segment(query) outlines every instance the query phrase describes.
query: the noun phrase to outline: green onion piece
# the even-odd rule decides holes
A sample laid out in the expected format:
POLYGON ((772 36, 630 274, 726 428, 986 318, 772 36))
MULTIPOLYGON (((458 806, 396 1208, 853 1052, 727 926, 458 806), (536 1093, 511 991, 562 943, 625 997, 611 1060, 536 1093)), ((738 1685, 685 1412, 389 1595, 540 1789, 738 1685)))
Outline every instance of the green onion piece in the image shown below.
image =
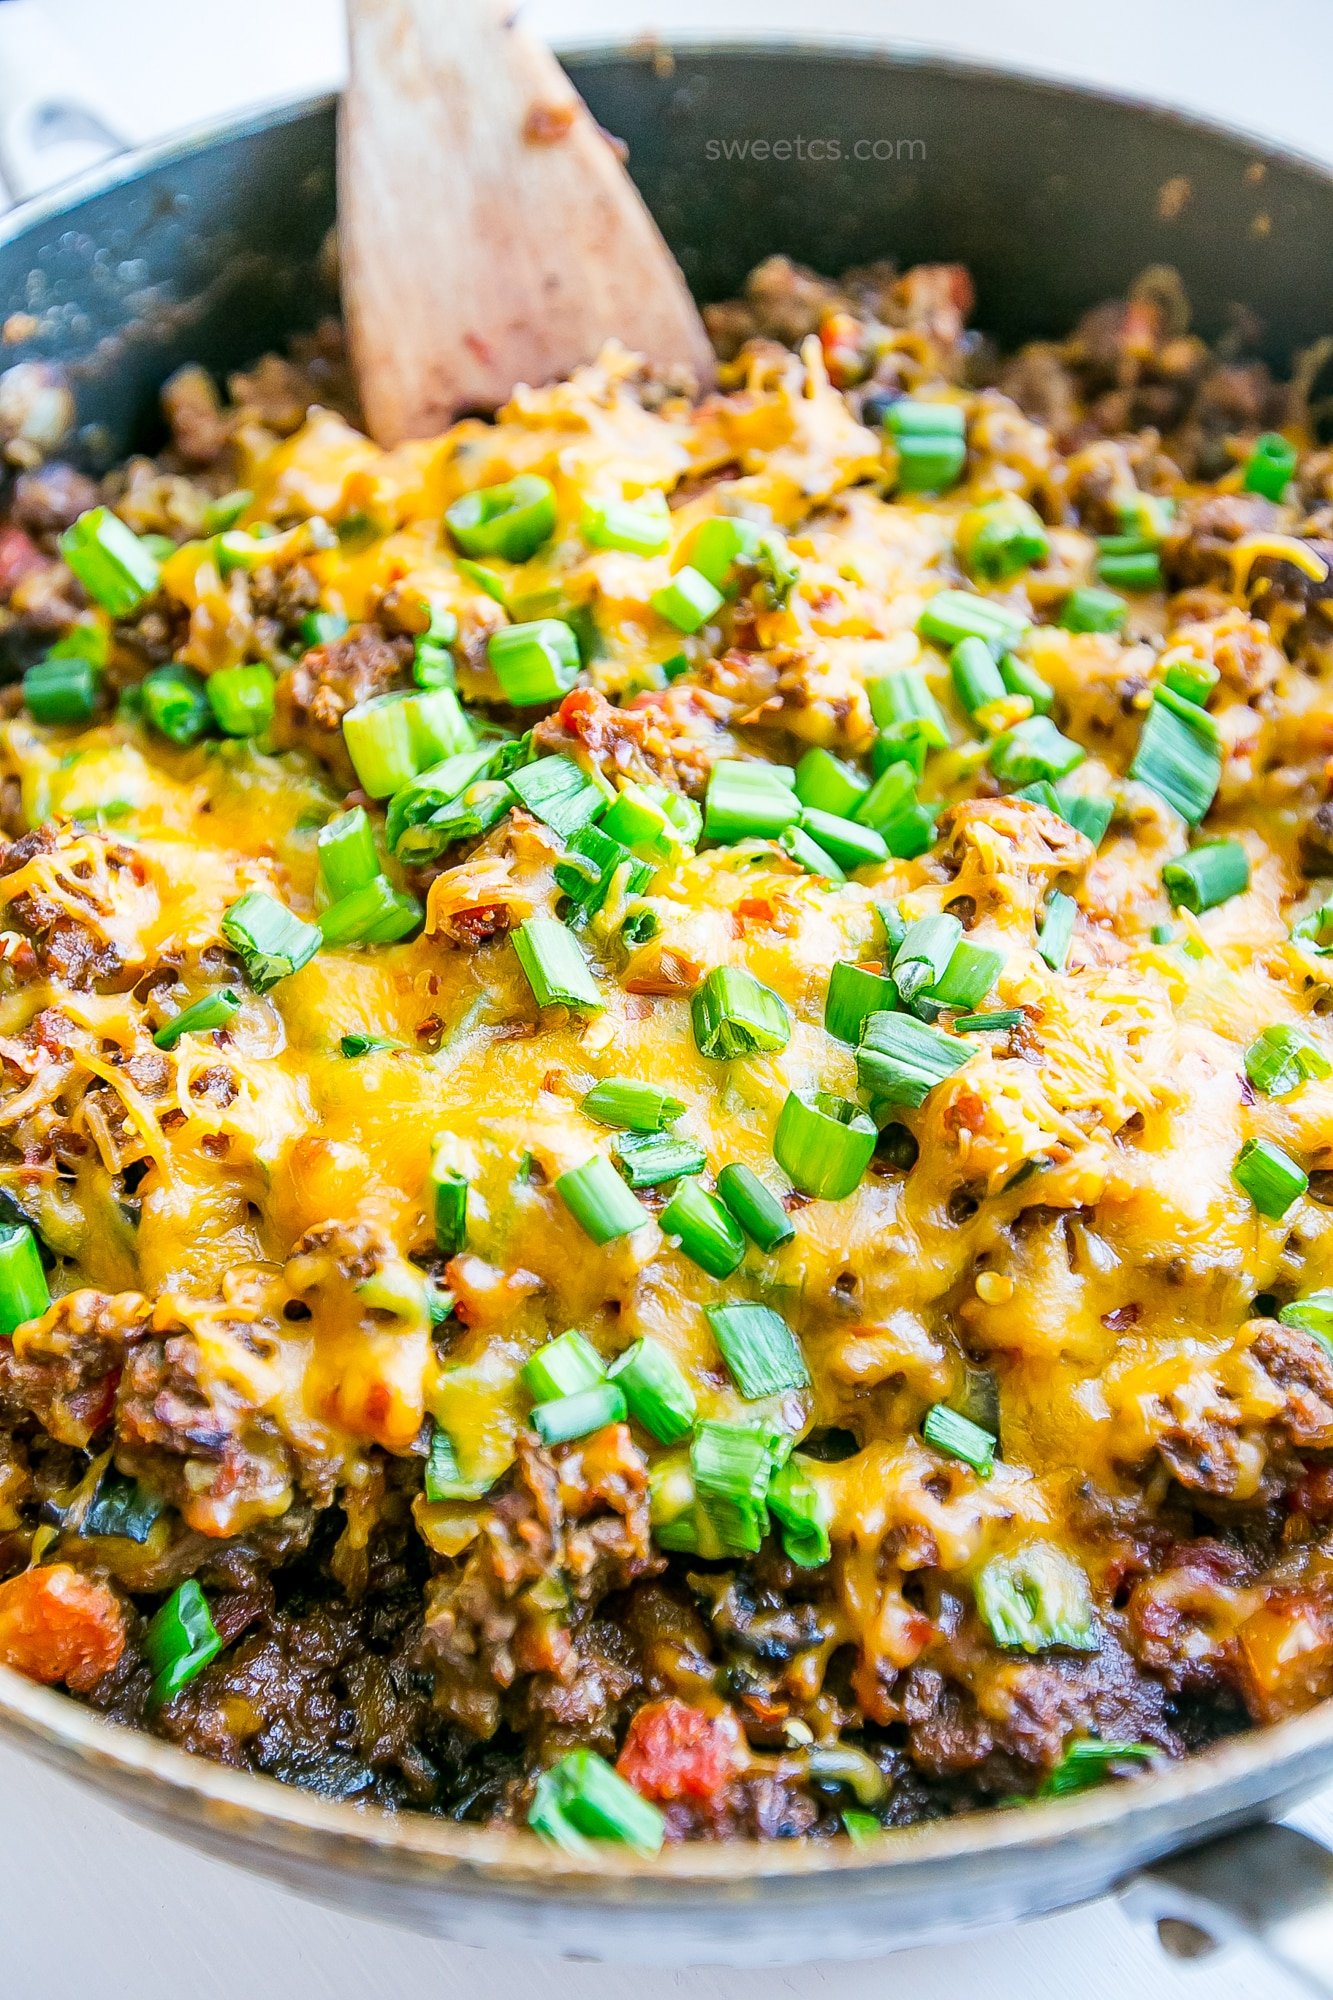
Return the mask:
POLYGON ((1022 1008, 1010 1008, 958 1016, 953 1021, 953 1028, 956 1033, 977 1033, 1012 1029, 1020 1024, 1023 1018, 1022 1008))
POLYGON ((335 948, 351 944, 377 944, 394 942, 405 936, 421 922, 424 915, 423 907, 415 896, 396 889, 386 876, 379 874, 369 883, 350 892, 318 914, 317 924, 324 943, 335 948))
POLYGON ((588 545, 598 549, 617 550, 647 557, 659 554, 668 548, 671 538, 670 515, 665 496, 655 491, 636 503, 617 500, 587 503, 583 513, 580 531, 588 545))
POLYGON ((1162 588, 1163 576, 1159 553, 1154 549, 1121 550, 1106 547, 1106 541, 1114 538, 1104 538, 1095 570, 1101 582, 1115 590, 1135 592, 1147 592, 1162 588))
POLYGON ((860 1085, 875 1103, 920 1106, 933 1088, 964 1065, 971 1052, 965 1045, 909 1015, 885 1012, 868 1015, 856 1056, 860 1085))
POLYGON ((203 527, 206 536, 222 533, 234 527, 253 502, 255 493, 248 489, 237 489, 207 503, 203 511, 203 527))
POLYGON ((536 1351, 523 1366, 520 1377, 535 1402, 545 1402, 572 1395, 597 1386, 606 1378, 608 1372, 600 1356, 581 1332, 571 1329, 536 1351))
POLYGON ((938 1006, 959 1007, 968 1010, 975 1009, 990 991, 1004 963, 1003 955, 993 949, 976 945, 965 939, 957 944, 943 975, 928 990, 927 997, 938 1006))
POLYGON ((782 1050, 791 1036, 791 1019, 781 998, 742 968, 722 966, 710 972, 695 991, 691 1002, 692 1025, 699 1053, 717 1061, 782 1050))
POLYGON ((1114 802, 1109 798, 1071 792, 1066 787, 1055 790, 1055 809, 1075 830, 1084 834, 1095 847, 1099 845, 1106 832, 1114 813, 1114 802))
MULTIPOLYGON (((593 824, 586 824, 570 834, 568 850, 554 866, 556 884, 570 900, 571 908, 562 914, 573 928, 580 928, 591 916, 602 909, 618 877, 625 896, 640 895, 651 883, 654 871, 652 864, 634 856, 628 848, 593 824)), ((586 800, 579 798, 578 809, 586 807, 586 800)), ((601 795, 596 795, 599 810, 601 795)))
POLYGON ((1220 678, 1220 670, 1210 662, 1192 659, 1181 659, 1170 662, 1163 676, 1163 684, 1181 697, 1201 707, 1206 705, 1220 678))
POLYGON ((780 1525, 784 1554, 800 1567, 817 1568, 827 1563, 831 1557, 829 1530, 831 1511, 823 1493, 807 1472, 800 1458, 794 1455, 772 1475, 767 1496, 767 1504, 780 1525))
POLYGON ((477 747, 475 734, 453 688, 437 685, 431 689, 409 692, 399 697, 407 713, 416 773, 435 766, 446 757, 464 753, 477 747))
POLYGON ((556 523, 556 497, 550 481, 538 475, 525 474, 505 483, 469 493, 449 506, 444 519, 457 546, 469 557, 498 557, 518 564, 529 560, 553 533, 556 523))
POLYGON ((572 1216, 596 1244, 603 1245, 640 1228, 651 1219, 648 1212, 631 1192, 608 1158, 594 1154, 586 1163, 561 1175, 555 1183, 556 1191, 572 1216))
POLYGON ((1175 934, 1175 925, 1168 924, 1156 924, 1151 927, 1150 936, 1151 941, 1154 945, 1161 946, 1168 945, 1173 941, 1175 934))
POLYGON ((339 1046, 341 1055, 346 1059, 358 1059, 372 1053, 402 1051, 407 1045, 392 1039, 370 1035, 353 1033, 340 1036, 339 1046))
POLYGON ((866 689, 874 720, 882 730, 906 723, 922 725, 928 747, 941 748, 948 746, 949 736, 945 719, 921 672, 916 669, 903 669, 868 681, 866 689))
POLYGON ((647 852, 656 860, 671 860, 695 845, 702 829, 702 818, 694 801, 663 789, 643 787, 631 781, 622 781, 618 796, 609 807, 602 822, 603 831, 633 849, 647 852))
POLYGON ((923 436, 964 437, 966 429, 966 413, 961 404, 904 397, 891 403, 884 412, 883 425, 894 437, 923 436))
POLYGON ((787 856, 806 873, 839 883, 846 882, 846 874, 837 861, 798 824, 785 828, 779 837, 779 845, 787 856))
POLYGON ((1290 1303, 1279 1311, 1278 1318, 1282 1324, 1308 1332, 1326 1343, 1333 1344, 1333 1291, 1320 1290, 1290 1303))
POLYGON ((1233 1179, 1248 1195, 1259 1212, 1270 1220, 1280 1220, 1308 1188, 1308 1177, 1282 1149, 1268 1140, 1251 1138, 1242 1145, 1233 1169, 1233 1179))
POLYGON ((586 1852, 586 1842, 605 1841, 625 1845, 646 1856, 660 1852, 665 1836, 665 1818, 658 1806, 645 1799, 596 1753, 583 1747, 569 1753, 539 1777, 527 1824, 537 1833, 563 1849, 577 1854, 586 1852))
POLYGON ((715 516, 704 521, 695 532, 689 550, 691 566, 717 590, 732 596, 738 587, 735 572, 739 567, 753 563, 759 551, 764 532, 757 524, 739 516, 715 516))
POLYGON ((590 968, 572 934, 556 919, 539 914, 525 919, 512 936, 515 951, 539 1009, 559 1004, 584 1013, 600 1013, 605 1005, 590 968))
POLYGON ((1191 825, 1199 824, 1214 799, 1221 778, 1222 762, 1219 735, 1214 719, 1196 703, 1163 686, 1155 691, 1128 776, 1150 786, 1191 825))
POLYGON ((220 924, 223 938, 242 960, 251 987, 260 994, 267 991, 281 980, 297 972, 314 957, 323 940, 319 927, 302 921, 266 892, 250 891, 225 911, 220 924))
POLYGON ((510 773, 508 782, 511 789, 527 809, 565 839, 593 821, 604 811, 606 802, 602 793, 570 759, 560 756, 546 756, 510 773))
POLYGON ((471 1500, 479 1498, 488 1490, 490 1481, 476 1482, 463 1479, 458 1463, 455 1448, 448 1434, 432 1419, 432 1431, 423 1477, 423 1490, 426 1501, 433 1504, 457 1500, 471 1500))
POLYGON ((361 787, 371 798, 384 799, 408 784, 421 769, 413 736, 408 698, 399 692, 377 696, 346 711, 342 724, 344 741, 361 787))
POLYGON ((1031 565, 1045 561, 1051 549, 1044 524, 1030 504, 1016 495, 1007 495, 967 510, 959 522, 956 543, 962 562, 973 578, 992 583, 1003 583, 1031 565))
POLYGON ((1037 1791, 1037 1798, 1051 1798, 1076 1794, 1097 1786, 1116 1774, 1116 1765, 1152 1764, 1162 1753, 1149 1743, 1108 1741, 1090 1738, 1070 1740, 1065 1746, 1058 1761, 1047 1774, 1037 1791))
POLYGON ((693 1479, 688 1459, 678 1454, 656 1456, 649 1467, 649 1514, 651 1534, 663 1549, 696 1555, 700 1553, 700 1517, 693 1479))
POLYGON ((149 1488, 108 1468, 99 1484, 95 1497, 84 1515, 78 1531, 81 1538, 114 1537, 131 1541, 140 1546, 147 1543, 154 1527, 166 1511, 167 1503, 149 1488))
POLYGON ((669 1133, 625 1133, 612 1144, 621 1170, 629 1185, 636 1190, 657 1186, 669 1181, 702 1173, 706 1165, 706 1155, 695 1142, 669 1133))
POLYGON ((317 855, 322 883, 330 900, 335 902, 374 881, 381 871, 371 822, 363 807, 356 807, 331 818, 317 833, 317 855))
POLYGON ((768 1306, 747 1303, 705 1307, 705 1314, 719 1350, 742 1395, 751 1401, 809 1385, 810 1375, 796 1336, 783 1318, 768 1306))
POLYGON ((1004 689, 1010 694, 1027 697, 1032 703, 1034 712, 1039 715, 1049 714, 1054 705, 1054 692, 1048 683, 1027 663, 1011 653, 1004 653, 1000 659, 999 670, 1004 689))
POLYGON ((801 805, 845 818, 853 816, 869 790, 867 782, 857 771, 822 748, 814 747, 804 754, 795 768, 795 793, 801 805))
POLYGON ((563 697, 574 686, 581 664, 577 638, 569 624, 551 617, 526 623, 515 624, 492 633, 488 642, 488 660, 508 701, 518 707, 547 704, 563 697))
POLYGON ((206 1598, 197 1581, 191 1578, 180 1585, 155 1614, 143 1633, 142 1653, 154 1676, 148 1702, 153 1709, 170 1700, 223 1650, 206 1598))
POLYGON ((532 1425, 547 1446, 563 1443, 595 1432, 610 1424, 624 1421, 627 1415, 627 1402, 621 1388, 607 1380, 596 1386, 536 1405, 529 1414, 532 1425))
POLYGON ((1179 860, 1164 865, 1161 872, 1162 883, 1174 908, 1184 906, 1197 915, 1223 903, 1248 889, 1250 882, 1250 867, 1245 849, 1237 840, 1217 840, 1196 847, 1179 860))
POLYGON ((1047 716, 1032 716, 995 739, 989 758, 990 768, 1000 782, 1020 787, 1041 779, 1054 781, 1066 775, 1084 761, 1085 753, 1082 746, 1063 735, 1047 716))
POLYGON ((457 637, 457 619, 453 614, 436 610, 432 615, 431 626, 427 633, 415 636, 412 668, 414 683, 420 688, 430 690, 442 687, 456 692, 456 670, 451 647, 457 637))
POLYGON ((711 769, 705 802, 704 833, 708 839, 729 843, 751 838, 772 839, 800 818, 802 808, 791 781, 792 773, 785 768, 764 762, 721 759, 711 769))
POLYGON ((1305 1030, 1293 1024, 1280 1023, 1268 1026, 1245 1051, 1244 1064, 1247 1076, 1254 1087, 1266 1095, 1279 1098, 1290 1095, 1307 1080, 1326 1080, 1333 1072, 1333 1064, 1305 1030))
POLYGON ((922 1435, 927 1443, 940 1452, 968 1464, 984 1479, 991 1477, 997 1440, 995 1436, 941 1402, 928 1409, 922 1423, 922 1435))
POLYGON ((643 1133, 655 1133, 667 1129, 683 1115, 686 1104, 654 1086, 619 1076, 598 1082, 582 1099, 581 1107, 585 1114, 603 1125, 643 1133))
POLYGON ((862 1109, 828 1092, 790 1091, 777 1120, 773 1144, 774 1157, 797 1189, 816 1198, 836 1200, 846 1197, 858 1186, 873 1156, 877 1135, 873 1120, 862 1109))
POLYGON ((1150 542, 1159 543, 1166 537, 1176 514, 1176 502, 1170 498, 1137 491, 1131 500, 1116 502, 1115 510, 1123 531, 1150 542))
POLYGON ((1328 955, 1333 949, 1333 900, 1329 900, 1294 924, 1291 934, 1292 939, 1320 956, 1328 955))
POLYGON ((115 619, 128 618, 158 586, 161 567, 156 557, 120 518, 102 505, 82 514, 59 538, 60 554, 90 598, 115 619))
POLYGON ((771 1429, 757 1425, 732 1424, 711 1420, 698 1423, 691 1442, 690 1465, 698 1507, 719 1556, 735 1556, 758 1553, 768 1526, 766 1499, 775 1463, 775 1434, 771 1429))
POLYGON ((440 1147, 434 1153, 426 1192, 428 1212, 431 1218, 436 1246, 445 1258, 455 1257, 466 1245, 469 1195, 469 1184, 466 1177, 451 1165, 446 1148, 440 1147))
POLYGON ((730 1276, 739 1266, 745 1256, 745 1239, 740 1229, 726 1208, 691 1179, 684 1179, 657 1218, 665 1236, 678 1239, 682 1253, 711 1276, 721 1279, 730 1276))
POLYGON ((229 736, 241 738, 259 734, 271 724, 274 715, 276 682, 271 668, 261 663, 221 669, 210 676, 206 683, 208 699, 219 726, 229 736))
POLYGON ((1245 466, 1243 481, 1244 490, 1260 494, 1275 502, 1281 502, 1298 465, 1298 452, 1280 433, 1269 432, 1259 437, 1245 466))
POLYGON ((837 867, 849 871, 881 863, 888 858, 888 848, 882 836, 872 827, 814 808, 802 808, 799 826, 834 862, 837 867))
POLYGON ((1004 697, 1006 690, 1004 681, 990 646, 982 639, 971 637, 961 641, 951 649, 950 662, 951 678, 956 695, 969 716, 975 716, 978 710, 1004 697))
POLYGON ((725 600, 721 591, 696 569, 688 565, 675 573, 670 582, 652 593, 649 601, 655 611, 679 630, 687 634, 694 634, 720 610, 725 600))
POLYGON ((883 423, 898 448, 899 460, 897 484, 900 491, 938 492, 957 482, 966 462, 965 415, 959 406, 924 402, 905 398, 889 406, 883 423))
POLYGON ((844 1830, 852 1844, 857 1847, 870 1845, 884 1829, 881 1823, 871 1812, 848 1809, 842 1812, 841 1817, 844 1830))
POLYGON ((859 1043, 863 1022, 869 1014, 879 1011, 892 1011, 898 1004, 898 990, 891 977, 847 961, 837 961, 833 967, 826 999, 824 1018, 825 1030, 834 1038, 854 1047, 859 1043))
MULTIPOLYGON (((384 832, 391 852, 402 861, 413 864, 433 859, 453 839, 463 837, 467 829, 461 824, 470 800, 477 800, 476 831, 483 831, 481 805, 489 803, 491 793, 482 791, 482 779, 492 760, 490 751, 484 748, 455 755, 418 774, 389 799, 384 832)), ((499 799, 513 800, 506 783, 498 786, 499 799)), ((503 816, 503 805, 495 817, 503 816)))
POLYGON ((932 813, 917 800, 912 766, 904 762, 893 762, 881 773, 856 812, 858 820, 873 827, 881 835, 890 854, 897 858, 913 858, 931 846, 934 830, 932 813))
POLYGON ((30 714, 39 724, 60 726, 87 723, 95 712, 100 677, 95 664, 86 657, 57 655, 53 652, 29 668, 23 676, 23 698, 30 714))
POLYGON ((50 1293, 35 1234, 31 1228, 22 1224, 0 1224, 0 1335, 7 1337, 20 1325, 41 1316, 50 1305, 50 1293))
POLYGON ((158 732, 177 745, 184 746, 195 743, 213 727, 213 713, 203 678, 191 669, 177 666, 167 666, 155 670, 146 676, 140 688, 145 717, 158 732))
POLYGON ((607 1372, 608 1378, 622 1390, 631 1417, 659 1441, 668 1445, 677 1444, 690 1434, 697 1412, 696 1395, 670 1353, 657 1341, 645 1336, 618 1357, 607 1372))
POLYGON ((329 646, 345 635, 349 628, 349 622, 345 615, 339 612, 318 610, 305 614, 299 622, 298 631, 305 646, 308 650, 318 646, 329 646))
POLYGON ((481 563, 461 556, 457 559, 457 568, 466 578, 504 609, 508 611, 508 592, 504 578, 481 563))
POLYGON ((1054 972, 1062 971, 1065 966, 1077 915, 1077 905, 1073 898, 1060 891, 1055 891, 1050 894, 1038 933, 1037 944, 1040 955, 1054 972))
POLYGON ((975 1582, 976 1605, 996 1644, 1032 1653, 1054 1647, 1090 1652, 1098 1650, 1099 1640, 1086 1575, 1072 1559, 1049 1543, 1032 1543, 1011 1555, 992 1559, 979 1573, 975 1582))
POLYGON ((1070 592, 1064 602, 1057 622, 1062 628, 1075 633, 1111 634, 1122 631, 1127 620, 1129 608, 1124 599, 1112 591, 1094 586, 1082 586, 1070 592))
POLYGON ((174 1048, 184 1034, 209 1032, 227 1026, 241 1005, 240 995, 234 989, 224 988, 192 1002, 153 1033, 155 1047, 166 1050, 174 1048))
POLYGON ((748 1168, 737 1163, 723 1167, 717 1178, 717 1194, 746 1234, 764 1252, 771 1253, 795 1237, 795 1227, 778 1197, 748 1168))
POLYGON ((956 917, 942 913, 915 920, 908 925, 893 957, 892 966, 893 980, 903 1005, 908 1005, 917 993, 931 987, 943 978, 962 937, 962 925, 956 917))
POLYGON ((967 637, 979 637, 998 652, 1010 649, 1030 627, 1030 618, 992 599, 958 590, 945 589, 933 596, 924 607, 917 621, 917 634, 947 651, 967 637))

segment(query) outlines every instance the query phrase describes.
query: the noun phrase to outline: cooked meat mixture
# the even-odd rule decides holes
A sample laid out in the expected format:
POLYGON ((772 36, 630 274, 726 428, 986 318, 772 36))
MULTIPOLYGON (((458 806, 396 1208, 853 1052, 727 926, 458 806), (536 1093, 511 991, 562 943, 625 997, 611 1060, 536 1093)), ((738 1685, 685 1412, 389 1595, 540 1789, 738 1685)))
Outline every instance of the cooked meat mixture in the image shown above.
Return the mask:
POLYGON ((193 369, 163 391, 171 446, 96 483, 64 463, 18 468, 0 509, 0 653, 22 674, 0 701, 0 1662, 203 1755, 344 1799, 534 1829, 552 1841, 829 1838, 1122 1777, 1333 1694, 1333 537, 1333 469, 1297 388, 1195 338, 1163 274, 1008 361, 972 332, 965 271, 874 267, 834 283, 774 260, 713 321, 723 386, 699 401, 621 352, 443 437, 383 454, 352 426, 334 333, 219 390, 193 369))

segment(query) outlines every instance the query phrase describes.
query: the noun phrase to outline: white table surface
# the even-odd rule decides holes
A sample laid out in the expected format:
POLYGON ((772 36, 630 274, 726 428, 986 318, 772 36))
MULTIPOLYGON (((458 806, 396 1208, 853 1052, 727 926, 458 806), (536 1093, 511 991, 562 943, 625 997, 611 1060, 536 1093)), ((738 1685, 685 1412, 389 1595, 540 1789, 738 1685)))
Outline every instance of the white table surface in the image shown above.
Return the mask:
MULTIPOLYGON (((1296 1990, 1243 1949, 1188 1966, 1175 1965, 1109 1901, 960 1944, 853 1967, 822 1965, 775 1973, 648 1972, 536 1961, 510 1953, 451 1948, 314 1906, 129 1823, 83 1790, 0 1747, 0 2000, 357 2000, 386 1995, 469 2000, 483 1984, 489 2000, 525 2000, 536 1977, 551 2000, 768 2000, 863 2000, 899 1992, 920 2000, 1143 2000, 1289 2000, 1296 1990)), ((627 36, 640 27, 718 35, 752 33, 839 34, 929 46, 1129 89, 1240 124, 1333 157, 1328 80, 1333 59, 1333 0, 1064 0, 943 0, 932 10, 893 0, 531 0, 525 17, 552 37, 627 36)), ((45 0, 45 9, 137 140, 256 101, 337 85, 344 61, 338 0, 45 0)), ((1314 1806, 1310 1819, 1333 1832, 1333 1792, 1314 1806)))

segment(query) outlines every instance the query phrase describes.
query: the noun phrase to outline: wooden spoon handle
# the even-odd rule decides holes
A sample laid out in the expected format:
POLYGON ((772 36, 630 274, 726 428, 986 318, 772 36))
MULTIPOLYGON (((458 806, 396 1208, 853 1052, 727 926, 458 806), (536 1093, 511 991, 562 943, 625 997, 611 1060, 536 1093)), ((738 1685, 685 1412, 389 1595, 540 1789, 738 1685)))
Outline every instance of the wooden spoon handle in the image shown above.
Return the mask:
POLYGON ((340 238, 349 333, 368 426, 382 444, 435 433, 462 411, 495 408, 519 382, 542 383, 564 376, 613 336, 658 364, 686 364, 704 384, 712 377, 713 353, 680 271, 618 159, 550 53, 505 18, 495 0, 349 0, 351 74, 340 125, 340 238))

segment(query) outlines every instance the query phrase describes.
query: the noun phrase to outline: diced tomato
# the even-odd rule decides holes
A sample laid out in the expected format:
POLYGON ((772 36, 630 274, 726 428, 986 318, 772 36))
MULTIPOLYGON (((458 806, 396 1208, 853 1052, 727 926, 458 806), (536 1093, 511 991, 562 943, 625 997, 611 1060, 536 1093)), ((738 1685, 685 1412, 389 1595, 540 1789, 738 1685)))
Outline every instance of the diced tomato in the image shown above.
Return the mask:
POLYGON ((51 566, 50 560, 25 532, 14 526, 0 527, 0 601, 6 601, 16 586, 26 575, 51 566))
POLYGON ((86 1692, 118 1663, 126 1645, 124 1610, 111 1588, 65 1563, 29 1570, 0 1585, 0 1663, 44 1684, 64 1683, 74 1692, 86 1692))
POLYGON ((641 1707, 633 1718, 616 1768, 643 1796, 664 1803, 684 1800, 707 1802, 723 1790, 738 1767, 738 1733, 733 1718, 711 1716, 677 1699, 664 1699, 641 1707))

